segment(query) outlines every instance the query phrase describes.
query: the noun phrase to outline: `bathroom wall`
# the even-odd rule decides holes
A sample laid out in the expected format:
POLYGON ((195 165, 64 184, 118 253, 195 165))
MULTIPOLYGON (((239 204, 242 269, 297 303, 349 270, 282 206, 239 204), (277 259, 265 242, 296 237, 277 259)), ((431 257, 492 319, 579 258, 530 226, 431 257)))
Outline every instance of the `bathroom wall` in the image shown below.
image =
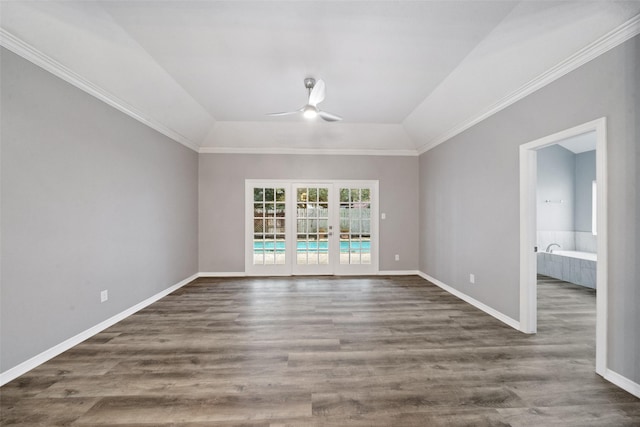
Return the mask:
POLYGON ((592 210, 593 182, 596 178, 596 151, 592 150, 585 152, 576 154, 575 211, 575 242, 576 250, 586 252, 597 252, 597 238, 592 231, 592 210))
POLYGON ((552 243, 559 243, 564 250, 574 250, 586 252, 597 252, 596 238, 592 233, 592 183, 595 179, 595 150, 577 154, 557 144, 538 150, 537 175, 537 217, 538 221, 537 232, 539 250, 543 251, 552 243))
POLYGON ((537 214, 537 229, 552 231, 574 231, 575 172, 576 166, 575 153, 557 144, 538 150, 537 155, 537 214))
POLYGON ((575 231, 592 233, 592 184, 596 177, 596 150, 586 151, 575 155, 575 206, 574 227, 575 231))
POLYGON ((537 155, 537 216, 538 244, 539 250, 544 251, 551 243, 557 243, 565 250, 575 250, 575 215, 574 211, 575 201, 575 180, 576 162, 574 153, 558 144, 538 150, 537 155))

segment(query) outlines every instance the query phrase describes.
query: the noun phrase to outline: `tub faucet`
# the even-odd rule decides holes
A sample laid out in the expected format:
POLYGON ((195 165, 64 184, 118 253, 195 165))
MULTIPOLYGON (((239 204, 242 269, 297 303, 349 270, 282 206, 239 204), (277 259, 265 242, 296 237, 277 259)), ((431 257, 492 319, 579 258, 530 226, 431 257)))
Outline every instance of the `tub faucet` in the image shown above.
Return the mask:
POLYGON ((561 246, 560 245, 556 243, 552 243, 547 246, 546 251, 548 253, 553 253, 553 249, 551 248, 554 246, 558 246, 556 247, 561 248, 561 246))

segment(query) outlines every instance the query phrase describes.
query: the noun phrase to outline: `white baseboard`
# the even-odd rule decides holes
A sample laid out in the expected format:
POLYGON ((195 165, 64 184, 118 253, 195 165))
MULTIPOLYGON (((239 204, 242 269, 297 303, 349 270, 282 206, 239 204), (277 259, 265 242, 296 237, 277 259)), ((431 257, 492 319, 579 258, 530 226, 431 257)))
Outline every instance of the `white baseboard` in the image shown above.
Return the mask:
POLYGON ((199 272, 197 277, 245 277, 248 275, 244 272, 199 272))
POLYGON ((446 291, 468 303, 517 330, 520 330, 520 322, 515 320, 504 314, 469 296, 460 291, 455 289, 432 277, 421 271, 418 271, 417 274, 426 280, 436 285, 446 291))
POLYGON ((604 378, 612 383, 617 386, 628 392, 636 397, 640 398, 640 384, 636 383, 633 381, 607 368, 605 372, 604 378))
MULTIPOLYGON (((200 272, 197 277, 261 277, 284 276, 291 276, 290 274, 278 275, 267 275, 267 276, 259 274, 248 274, 244 272, 200 272)), ((418 270, 382 270, 377 273, 379 275, 387 275, 391 276, 404 275, 417 275, 419 274, 418 270)))
POLYGON ((68 339, 4 372, 0 373, 0 386, 1 386, 24 374, 42 364, 77 345, 100 332, 157 301, 194 280, 199 277, 199 274, 195 274, 125 310, 98 324, 68 339))
POLYGON ((382 270, 378 272, 378 275, 388 275, 392 276, 397 275, 417 275, 419 274, 418 270, 382 270))

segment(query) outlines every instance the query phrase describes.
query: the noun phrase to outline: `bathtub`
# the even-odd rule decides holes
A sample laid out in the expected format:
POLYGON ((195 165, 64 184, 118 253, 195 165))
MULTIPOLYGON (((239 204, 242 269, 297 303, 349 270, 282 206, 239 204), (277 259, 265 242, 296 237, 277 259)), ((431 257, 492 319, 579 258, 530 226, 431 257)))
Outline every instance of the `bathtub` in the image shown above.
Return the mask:
POLYGON ((595 289, 596 287, 596 276, 597 254, 588 252, 573 251, 565 250, 556 250, 551 253, 541 252, 537 253, 537 273, 579 285, 595 289))

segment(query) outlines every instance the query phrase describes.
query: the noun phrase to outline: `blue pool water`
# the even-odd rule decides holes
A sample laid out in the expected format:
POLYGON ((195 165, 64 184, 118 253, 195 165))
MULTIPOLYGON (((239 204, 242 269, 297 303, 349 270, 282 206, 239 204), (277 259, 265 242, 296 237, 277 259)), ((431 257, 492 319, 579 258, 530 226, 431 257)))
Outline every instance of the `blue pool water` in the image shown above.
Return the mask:
MULTIPOLYGON (((297 244, 297 252, 304 252, 308 251, 313 252, 328 252, 328 242, 311 242, 299 241, 297 244)), ((340 252, 358 251, 369 252, 370 250, 370 241, 365 241, 361 242, 357 241, 340 241, 340 252)), ((254 250, 259 250, 274 251, 274 249, 279 252, 285 252, 285 242, 281 241, 276 242, 272 241, 268 241, 266 242, 254 242, 254 250)))

